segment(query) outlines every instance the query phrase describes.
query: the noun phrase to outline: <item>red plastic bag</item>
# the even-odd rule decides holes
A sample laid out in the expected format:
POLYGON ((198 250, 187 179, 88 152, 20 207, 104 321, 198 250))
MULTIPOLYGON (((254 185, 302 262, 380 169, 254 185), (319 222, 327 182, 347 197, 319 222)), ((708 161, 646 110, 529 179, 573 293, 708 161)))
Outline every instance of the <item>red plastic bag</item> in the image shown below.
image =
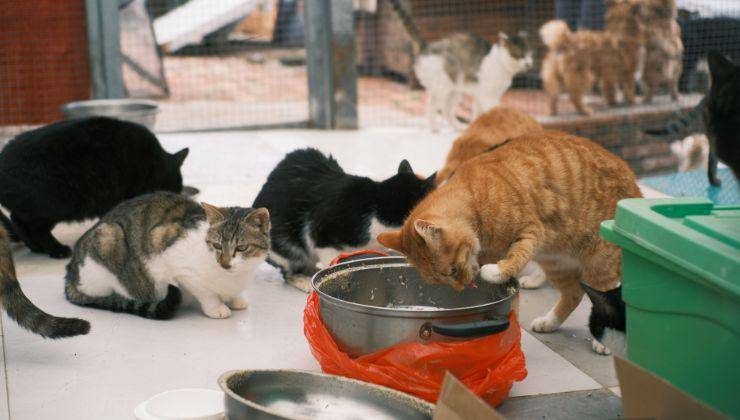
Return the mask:
POLYGON ((507 397, 513 382, 523 380, 527 374, 524 355, 521 350, 521 331, 513 311, 509 314, 510 327, 504 332, 463 342, 422 344, 418 343, 401 344, 353 359, 340 350, 320 318, 318 294, 311 292, 304 313, 304 332, 312 352, 325 373, 333 374, 361 380, 396 389, 419 397, 431 402, 437 402, 445 372, 449 371, 465 384, 474 393, 495 406, 501 404, 507 397))

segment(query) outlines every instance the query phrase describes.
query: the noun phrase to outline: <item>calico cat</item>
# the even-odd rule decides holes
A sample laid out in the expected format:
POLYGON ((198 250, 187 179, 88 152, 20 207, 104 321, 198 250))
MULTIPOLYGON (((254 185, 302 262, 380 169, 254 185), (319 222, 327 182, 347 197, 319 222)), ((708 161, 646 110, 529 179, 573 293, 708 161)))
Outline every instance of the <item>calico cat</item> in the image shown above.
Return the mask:
POLYGON ((483 280, 497 283, 505 281, 516 275, 533 259, 543 266, 549 282, 560 291, 560 300, 546 315, 536 318, 530 327, 537 332, 555 331, 579 304, 584 293, 580 280, 599 290, 613 289, 621 279, 621 249, 598 236, 600 222, 614 217, 617 203, 621 199, 641 196, 635 176, 624 161, 589 140, 555 131, 518 136, 492 151, 460 165, 455 175, 432 192, 415 207, 400 230, 379 235, 380 244, 405 254, 427 282, 448 285, 459 291, 472 283, 478 274, 483 280))
POLYGON ((325 156, 318 150, 309 148, 290 152, 273 170, 253 203, 253 207, 265 207, 270 211, 272 221, 270 262, 281 270, 288 283, 305 292, 310 290, 310 278, 317 270, 317 263, 324 267, 339 253, 360 249, 380 248, 375 239, 378 233, 400 225, 413 206, 434 187, 435 174, 425 180, 416 176, 407 160, 401 161, 397 174, 381 182, 377 182, 369 178, 346 174, 334 158, 325 156))
POLYGON ((621 293, 621 285, 613 289, 604 292, 596 290, 583 282, 581 285, 592 303, 592 310, 589 319, 589 330, 592 335, 592 349, 597 353, 607 355, 613 352, 623 357, 626 355, 626 308, 621 293))
POLYGON ((699 132, 706 134, 709 140, 708 177, 710 184, 717 186, 722 183, 717 176, 717 165, 719 159, 733 170, 736 178, 740 177, 740 66, 733 63, 720 53, 714 50, 709 52, 707 59, 711 76, 711 86, 709 92, 696 107, 683 116, 671 121, 664 128, 648 129, 646 133, 655 136, 671 138, 680 137, 699 132))
POLYGON ((173 317, 182 300, 181 290, 196 299, 205 315, 212 318, 228 318, 233 310, 246 309, 247 305, 241 294, 259 264, 265 260, 269 249, 270 216, 267 210, 236 207, 220 208, 204 203, 200 205, 183 195, 166 192, 158 192, 137 197, 119 204, 84 234, 75 246, 73 257, 67 266, 65 294, 69 301, 78 305, 129 313, 152 319, 168 319, 173 317))
POLYGON ((117 204, 135 196, 159 190, 180 192, 182 188, 181 167, 188 153, 187 147, 173 155, 163 150, 157 139, 147 128, 134 123, 103 117, 92 117, 63 121, 24 133, 11 140, 0 153, 0 203, 10 211, 10 221, 2 215, 3 223, 34 252, 43 252, 54 258, 67 258, 70 254, 70 248, 61 244, 52 236, 51 231, 58 222, 79 221, 101 216, 117 204))
POLYGON ((398 0, 391 0, 392 5, 411 38, 416 56, 414 70, 417 77, 427 93, 427 113, 432 131, 438 131, 437 117, 441 114, 453 128, 460 129, 465 127, 455 118, 455 111, 463 95, 468 94, 474 98, 474 118, 492 107, 500 104, 500 99, 512 83, 514 76, 531 68, 533 63, 531 50, 528 43, 526 32, 522 31, 514 35, 499 33, 498 43, 492 45, 487 41, 471 33, 455 33, 428 44, 421 36, 418 29, 407 12, 398 0))
POLYGON ((49 315, 34 305, 23 292, 17 279, 8 236, 4 228, 0 227, 0 303, 10 318, 14 320, 22 327, 46 338, 61 338, 87 334, 90 327, 89 323, 83 320, 75 318, 62 318, 49 315))

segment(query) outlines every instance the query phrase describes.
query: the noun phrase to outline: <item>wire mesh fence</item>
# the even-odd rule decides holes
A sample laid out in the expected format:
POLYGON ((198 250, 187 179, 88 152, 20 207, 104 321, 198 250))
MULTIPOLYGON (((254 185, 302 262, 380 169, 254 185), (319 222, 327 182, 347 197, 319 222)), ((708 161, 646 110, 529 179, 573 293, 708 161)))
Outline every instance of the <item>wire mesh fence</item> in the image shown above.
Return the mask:
POLYGON ((12 136, 27 129, 59 118, 59 105, 69 101, 87 98, 89 94, 89 77, 87 53, 87 37, 85 27, 85 2, 62 2, 51 0, 32 1, 4 1, 0 7, 0 137, 12 136))
POLYGON ((161 109, 157 125, 159 131, 197 130, 252 126, 267 126, 306 121, 308 102, 303 35, 302 1, 252 0, 163 0, 153 1, 134 0, 128 8, 138 8, 136 23, 130 31, 125 31, 122 18, 122 41, 126 33, 141 34, 148 23, 139 17, 146 14, 151 24, 153 37, 143 42, 122 42, 122 53, 131 60, 156 61, 152 51, 160 50, 161 78, 154 83, 151 77, 144 77, 125 59, 125 85, 131 96, 158 97, 161 109))
MULTIPOLYGON (((477 106, 510 105, 538 117, 545 125, 574 131, 595 138, 645 172, 676 167, 667 144, 653 144, 637 133, 640 127, 697 104, 709 81, 703 57, 709 49, 718 49, 740 62, 740 2, 733 0, 676 0, 677 10, 666 0, 354 0, 355 61, 358 71, 358 100, 356 105, 360 126, 397 125, 431 128, 428 112, 431 94, 441 83, 462 81, 462 92, 437 109, 442 128, 471 119, 477 106), (589 30, 637 39, 633 67, 637 93, 634 104, 627 104, 624 89, 616 89, 613 102, 608 97, 609 86, 597 82, 603 75, 597 73, 583 90, 582 116, 565 86, 556 102, 558 115, 552 117, 553 103, 543 71, 548 50, 539 33, 545 22, 561 18, 571 31, 589 30), (641 103, 648 88, 643 80, 668 68, 681 68, 676 100, 671 95, 670 83, 660 83, 651 104, 641 103), (505 85, 499 98, 478 98, 479 92, 487 92, 492 84, 505 85), (447 42, 458 33, 472 34, 461 42, 447 42), (442 118, 447 109, 453 109, 451 125, 442 118), (531 61, 519 67, 517 62, 531 56, 531 61), (658 59, 651 61, 649 51, 656 51, 658 59)), ((175 131, 277 126, 308 121, 307 50, 306 25, 325 25, 330 21, 304 22, 304 0, 122 0, 118 12, 124 95, 158 101, 157 131, 175 131)), ((72 0, 64 2, 7 0, 0 15, 0 135, 9 136, 28 127, 61 119, 58 108, 66 102, 92 98, 85 0, 72 0)), ((575 58, 604 56, 603 46, 570 49, 575 58)), ((565 71, 549 79, 580 79, 565 71)), ((614 55, 626 51, 617 47, 614 55)))

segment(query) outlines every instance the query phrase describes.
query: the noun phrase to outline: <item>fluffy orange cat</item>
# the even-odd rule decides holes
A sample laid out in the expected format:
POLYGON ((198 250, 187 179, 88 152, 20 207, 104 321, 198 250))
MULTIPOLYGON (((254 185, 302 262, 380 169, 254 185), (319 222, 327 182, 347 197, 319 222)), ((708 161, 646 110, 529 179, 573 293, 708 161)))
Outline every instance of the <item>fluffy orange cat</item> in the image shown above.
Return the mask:
POLYGON ((377 237, 382 245, 403 252, 428 282, 449 285, 458 291, 472 283, 478 273, 487 281, 502 282, 519 273, 532 258, 542 265, 551 284, 560 291, 560 298, 555 307, 532 323, 533 331, 548 332, 557 329, 579 303, 584 293, 580 280, 598 290, 613 289, 621 279, 621 250, 601 239, 598 233, 600 222, 614 217, 617 202, 621 199, 641 196, 635 177, 624 161, 589 140, 559 132, 547 131, 518 137, 495 149, 459 166, 454 176, 423 199, 410 214, 401 230, 383 233, 377 237))
POLYGON ((455 171, 460 164, 488 151, 491 147, 500 144, 508 139, 532 132, 538 132, 543 130, 542 126, 533 118, 522 112, 512 108, 499 106, 491 109, 474 120, 471 124, 454 142, 446 160, 445 166, 437 174, 435 180, 438 185, 449 178, 455 171))

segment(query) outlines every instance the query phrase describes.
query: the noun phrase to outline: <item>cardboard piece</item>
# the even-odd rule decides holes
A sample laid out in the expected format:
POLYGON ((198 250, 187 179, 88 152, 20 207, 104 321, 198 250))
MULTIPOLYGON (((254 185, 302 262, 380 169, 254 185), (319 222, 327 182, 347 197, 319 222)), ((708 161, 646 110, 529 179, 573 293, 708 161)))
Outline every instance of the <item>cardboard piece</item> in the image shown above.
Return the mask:
POLYGON ((620 385, 625 419, 702 419, 706 420, 725 419, 729 418, 711 408, 653 373, 615 355, 614 359, 615 367, 620 385))
POLYGON ((505 418, 501 415, 492 407, 473 393, 451 373, 447 372, 444 380, 434 413, 433 420, 505 420, 505 418))

